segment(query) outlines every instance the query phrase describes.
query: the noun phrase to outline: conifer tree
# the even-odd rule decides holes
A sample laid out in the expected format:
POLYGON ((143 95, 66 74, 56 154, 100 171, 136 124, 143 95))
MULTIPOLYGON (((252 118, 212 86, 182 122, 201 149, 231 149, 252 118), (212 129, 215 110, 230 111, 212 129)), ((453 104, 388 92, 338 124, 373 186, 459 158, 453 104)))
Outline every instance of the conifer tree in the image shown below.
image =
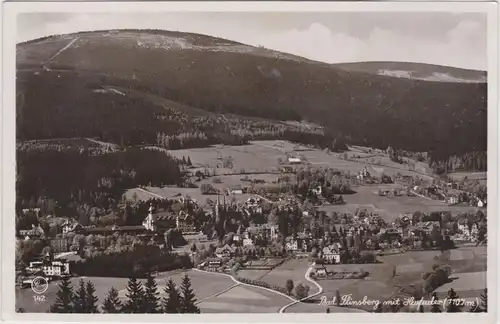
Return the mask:
POLYGON ((434 313, 438 313, 442 312, 442 310, 438 300, 439 300, 436 293, 435 292, 432 294, 432 298, 433 302, 431 306, 431 312, 434 313))
POLYGON ((474 301, 473 305, 469 308, 468 312, 474 313, 478 313, 482 312, 482 310, 480 306, 477 302, 474 301))
POLYGON ((74 297, 74 312, 77 313, 86 313, 87 311, 87 303, 86 294, 85 283, 82 278, 81 280, 80 278, 78 289, 74 297))
POLYGON ((163 305, 163 313, 180 313, 181 309, 181 297, 176 285, 172 279, 169 279, 164 289, 165 296, 162 303, 163 305))
POLYGON ((86 313, 98 313, 97 305, 98 299, 95 295, 96 290, 94 285, 91 281, 87 281, 86 288, 86 313))
POLYGON ((488 299, 487 294, 487 288, 485 288, 480 296, 481 303, 480 304, 480 308, 482 312, 487 312, 487 303, 488 299))
POLYGON ((192 162, 189 156, 188 156, 187 160, 187 164, 188 166, 192 166, 192 162))
POLYGON ((186 273, 183 279, 182 278, 181 289, 181 313, 200 313, 200 312, 199 308, 195 305, 196 299, 195 300, 195 295, 191 287, 191 282, 187 274, 186 273))
POLYGON ((68 277, 63 277, 59 285, 59 289, 57 293, 56 301, 51 305, 50 310, 51 313, 72 313, 74 308, 73 303, 74 296, 73 289, 70 281, 68 277))
POLYGON ((448 292, 447 300, 447 304, 446 311, 449 312, 453 313, 454 312, 461 312, 461 306, 456 303, 459 299, 459 297, 457 293, 451 288, 448 292))
POLYGON ((127 300, 122 308, 125 313, 141 313, 144 307, 142 307, 143 297, 144 293, 142 285, 135 277, 130 277, 128 283, 127 288, 127 295, 126 293, 127 300))
POLYGON ((160 301, 159 294, 157 284, 153 277, 150 275, 148 275, 145 285, 144 297, 143 301, 144 313, 157 313, 159 308, 159 299, 160 301))
POLYGON ((105 313, 120 313, 122 307, 121 302, 118 297, 118 292, 113 286, 109 291, 106 297, 102 306, 103 309, 105 313))

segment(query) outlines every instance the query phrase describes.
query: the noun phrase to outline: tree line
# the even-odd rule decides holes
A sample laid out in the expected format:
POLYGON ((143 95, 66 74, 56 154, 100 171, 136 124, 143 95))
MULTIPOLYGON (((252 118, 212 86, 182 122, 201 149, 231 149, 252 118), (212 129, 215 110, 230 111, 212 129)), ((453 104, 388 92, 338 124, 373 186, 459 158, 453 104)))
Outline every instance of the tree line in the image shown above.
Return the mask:
POLYGON ((179 167, 179 161, 162 152, 132 147, 124 150, 108 154, 94 155, 85 150, 69 150, 17 151, 16 210, 18 214, 29 205, 31 201, 54 199, 50 206, 45 206, 52 215, 73 216, 78 215, 77 207, 85 204, 106 209, 114 209, 122 197, 124 190, 141 185, 153 185, 160 186, 170 184, 177 184, 181 182, 183 175, 179 167))
POLYGON ((135 277, 129 278, 126 290, 125 300, 119 299, 119 293, 113 286, 108 292, 102 304, 98 304, 98 299, 95 295, 95 289, 94 284, 90 281, 85 282, 81 279, 75 292, 69 277, 64 277, 59 284, 56 299, 49 309, 51 313, 162 313, 200 313, 200 310, 196 304, 196 298, 189 276, 185 273, 179 288, 170 277, 163 291, 164 296, 160 298, 160 292, 156 281, 152 276, 148 276, 144 284, 135 277))
POLYGON ((461 155, 456 155, 448 156, 440 152, 431 152, 428 156, 428 162, 430 166, 436 174, 443 174, 462 171, 474 172, 487 171, 487 151, 472 151, 461 155))

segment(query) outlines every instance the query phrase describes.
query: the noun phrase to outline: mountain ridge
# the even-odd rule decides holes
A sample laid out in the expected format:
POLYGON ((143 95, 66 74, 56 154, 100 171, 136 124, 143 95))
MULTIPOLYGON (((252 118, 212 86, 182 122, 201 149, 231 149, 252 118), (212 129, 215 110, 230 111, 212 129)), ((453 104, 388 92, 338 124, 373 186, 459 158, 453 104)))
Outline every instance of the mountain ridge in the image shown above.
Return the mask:
MULTIPOLYGON (((43 71, 54 74, 46 82, 54 82, 58 71, 72 71, 72 80, 79 83, 92 81, 109 86, 117 86, 153 94, 195 108, 223 114, 229 113, 278 120, 310 120, 355 143, 382 148, 391 146, 417 151, 440 151, 447 155, 486 149, 486 83, 446 82, 435 82, 390 76, 364 71, 354 71, 266 49, 218 39, 204 35, 176 32, 156 32, 152 35, 144 30, 115 30, 64 35, 17 45, 18 74, 29 80, 30 90, 37 91, 36 73, 43 71)), ((38 105, 50 109, 49 105, 58 105, 61 100, 49 87, 44 95, 48 102, 38 105)), ((20 91, 27 91, 23 80, 18 80, 20 91)), ((80 100, 84 100, 86 95, 82 91, 80 100)), ((30 105, 37 105, 35 100, 30 105)))

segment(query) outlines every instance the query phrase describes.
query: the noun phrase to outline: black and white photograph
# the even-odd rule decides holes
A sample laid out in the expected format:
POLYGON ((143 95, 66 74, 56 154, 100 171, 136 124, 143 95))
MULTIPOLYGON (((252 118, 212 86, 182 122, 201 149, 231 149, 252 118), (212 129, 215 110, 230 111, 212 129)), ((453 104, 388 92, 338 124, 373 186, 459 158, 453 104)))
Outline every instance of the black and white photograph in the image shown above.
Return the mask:
POLYGON ((11 278, 9 289, 15 313, 121 314, 181 314, 201 319, 208 314, 320 314, 328 321, 366 313, 492 313, 495 289, 488 247, 496 233, 496 144, 489 117, 497 95, 491 91, 492 58, 491 28, 496 12, 487 6, 477 6, 476 10, 428 10, 424 9, 376 10, 358 4, 351 10, 343 8, 291 10, 283 3, 273 10, 221 10, 175 10, 173 5, 147 11, 103 10, 25 10, 15 15, 12 35, 15 66, 12 79, 12 119, 3 119, 13 130, 12 159, 11 178, 4 178, 3 189, 12 184, 12 196, 4 201, 2 218, 10 218, 9 241, 3 240, 3 251, 9 250, 11 278))

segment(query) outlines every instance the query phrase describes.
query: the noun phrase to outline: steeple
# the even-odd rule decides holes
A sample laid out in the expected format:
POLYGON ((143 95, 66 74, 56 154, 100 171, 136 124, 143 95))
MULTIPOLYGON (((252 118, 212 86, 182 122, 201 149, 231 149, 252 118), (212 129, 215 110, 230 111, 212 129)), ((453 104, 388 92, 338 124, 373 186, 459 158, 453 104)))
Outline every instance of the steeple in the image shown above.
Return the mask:
POLYGON ((153 213, 154 209, 152 203, 151 203, 149 208, 149 212, 148 215, 143 223, 143 225, 146 229, 150 231, 154 231, 155 229, 155 218, 153 213))
POLYGON ((215 207, 215 213, 216 219, 219 218, 219 207, 220 203, 219 199, 219 195, 217 195, 217 201, 215 207))

